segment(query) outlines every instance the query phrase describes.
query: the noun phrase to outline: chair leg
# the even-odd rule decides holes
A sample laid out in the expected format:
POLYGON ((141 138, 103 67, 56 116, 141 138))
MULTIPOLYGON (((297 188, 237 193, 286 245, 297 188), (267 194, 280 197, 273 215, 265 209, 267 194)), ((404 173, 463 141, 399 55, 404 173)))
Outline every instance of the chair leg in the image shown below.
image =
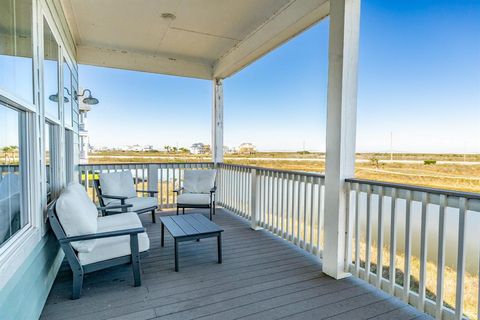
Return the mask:
POLYGON ((177 204, 176 211, 176 215, 179 215, 179 208, 177 204))
POLYGON ((141 286, 141 277, 140 258, 139 249, 138 238, 138 234, 135 234, 130 236, 131 254, 132 264, 132 268, 134 279, 134 286, 136 287, 141 286))
POLYGON ((152 223, 156 223, 155 209, 153 210, 152 211, 152 223))
POLYGON ((182 214, 185 214, 185 208, 182 208, 182 214))
POLYGON ((76 271, 73 271, 73 279, 72 294, 72 298, 73 300, 78 299, 80 298, 82 290, 84 273, 83 274, 83 270, 80 269, 76 271))

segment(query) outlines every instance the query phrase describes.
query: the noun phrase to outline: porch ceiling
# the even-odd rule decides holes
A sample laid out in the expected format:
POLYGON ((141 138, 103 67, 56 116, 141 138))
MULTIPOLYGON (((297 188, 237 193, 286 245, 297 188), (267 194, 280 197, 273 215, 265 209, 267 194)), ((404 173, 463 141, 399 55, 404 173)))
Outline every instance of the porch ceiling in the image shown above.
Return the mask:
POLYGON ((78 63, 207 79, 228 77, 326 16, 329 10, 328 0, 182 0, 176 1, 168 0, 60 0, 77 47, 78 63), (165 12, 175 15, 174 19, 161 17, 165 12))

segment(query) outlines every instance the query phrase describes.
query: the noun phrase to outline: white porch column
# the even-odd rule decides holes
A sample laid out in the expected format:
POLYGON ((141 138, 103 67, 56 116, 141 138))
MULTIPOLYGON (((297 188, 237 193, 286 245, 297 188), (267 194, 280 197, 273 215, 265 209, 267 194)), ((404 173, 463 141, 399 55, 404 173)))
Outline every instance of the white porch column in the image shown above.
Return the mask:
POLYGON ((213 90, 212 113, 212 149, 211 147, 212 155, 212 161, 215 163, 219 163, 223 162, 223 156, 224 152, 223 147, 223 86, 222 79, 213 79, 213 90))
POLYGON ((326 151, 325 209, 324 225, 325 229, 325 245, 323 253, 323 272, 337 279, 349 276, 344 270, 345 265, 346 209, 347 196, 344 179, 354 177, 355 157, 356 121, 358 52, 359 42, 360 10, 360 0, 330 0, 330 9, 329 53, 328 80, 326 151))

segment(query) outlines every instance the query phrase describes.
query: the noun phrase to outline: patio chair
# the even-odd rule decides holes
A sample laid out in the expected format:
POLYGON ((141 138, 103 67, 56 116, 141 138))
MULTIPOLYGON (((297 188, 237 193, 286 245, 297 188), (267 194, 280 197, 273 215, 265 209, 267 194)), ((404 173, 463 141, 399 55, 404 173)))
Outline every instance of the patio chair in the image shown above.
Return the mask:
MULTIPOLYGON (((108 208, 112 205, 120 205, 129 204, 133 205, 127 209, 123 208, 122 211, 133 211, 139 214, 151 212, 152 216, 152 222, 156 224, 156 219, 155 212, 158 207, 158 201, 155 195, 158 191, 144 190, 136 190, 133 177, 131 171, 127 170, 126 171, 103 173, 99 174, 99 179, 94 179, 94 185, 97 193, 100 206, 108 208), (137 193, 149 194, 149 197, 138 197, 137 193)), ((102 211, 102 214, 107 215, 109 212, 102 211)))
MULTIPOLYGON (((84 188, 79 183, 70 183, 61 194, 59 198, 51 203, 48 209, 48 218, 54 233, 59 242, 73 273, 73 280, 72 299, 78 299, 81 294, 84 274, 122 264, 132 264, 134 286, 141 286, 140 254, 149 250, 149 239, 139 218, 134 212, 127 212, 98 218, 98 211, 104 208, 97 208, 89 198, 84 188)), ((116 206, 119 210, 129 204, 116 206)))
POLYGON ((179 210, 181 207, 183 215, 185 212, 185 208, 206 208, 210 209, 209 214, 211 221, 212 219, 212 214, 215 214, 215 199, 216 185, 215 187, 216 170, 185 170, 184 173, 183 185, 174 191, 177 195, 177 203, 176 214, 179 215, 179 210))

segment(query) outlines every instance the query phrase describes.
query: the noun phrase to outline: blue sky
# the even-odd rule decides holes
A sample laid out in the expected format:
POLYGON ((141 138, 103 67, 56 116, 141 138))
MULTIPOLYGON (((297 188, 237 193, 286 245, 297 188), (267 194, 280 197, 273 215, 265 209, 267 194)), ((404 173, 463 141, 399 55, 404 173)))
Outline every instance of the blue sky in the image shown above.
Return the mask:
MULTIPOLYGON (((457 1, 429 0, 403 1, 362 0, 359 73, 357 147, 358 152, 390 150, 390 133, 393 137, 393 150, 399 152, 480 152, 480 1, 457 1)), ((307 150, 325 151, 325 140, 328 39, 328 18, 230 78, 224 80, 225 142, 226 146, 237 146, 243 142, 252 142, 261 150, 301 150, 304 145, 307 150)), ((150 144, 160 147, 167 145, 188 146, 195 142, 210 143, 211 81, 85 66, 80 66, 80 86, 91 89, 101 102, 89 115, 89 128, 92 145, 111 146, 133 144, 150 144)))

